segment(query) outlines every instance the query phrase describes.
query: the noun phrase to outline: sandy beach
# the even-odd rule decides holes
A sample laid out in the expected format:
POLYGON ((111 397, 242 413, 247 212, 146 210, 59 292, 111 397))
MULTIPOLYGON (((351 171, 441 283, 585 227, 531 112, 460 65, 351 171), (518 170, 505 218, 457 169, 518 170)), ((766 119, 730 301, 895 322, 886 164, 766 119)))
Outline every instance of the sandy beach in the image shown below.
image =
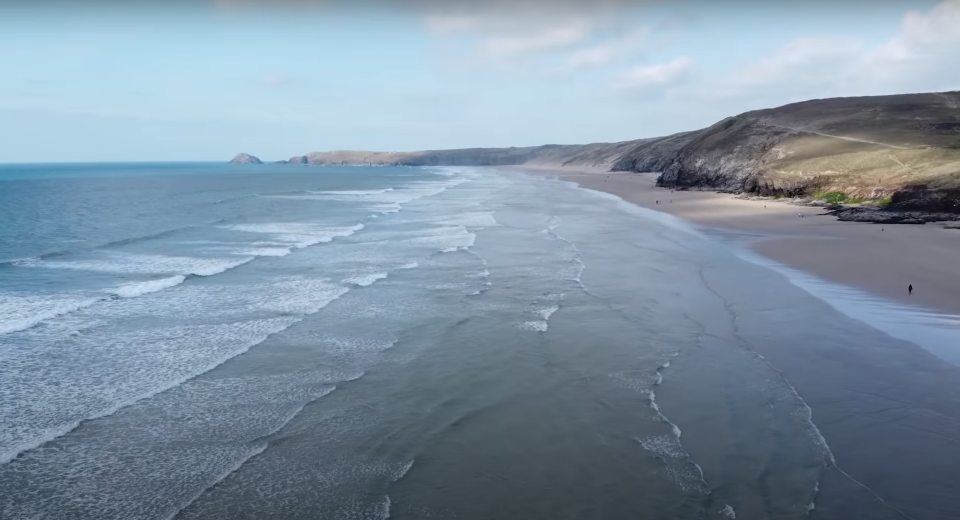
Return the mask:
POLYGON ((526 168, 527 171, 550 175, 578 183, 582 187, 614 194, 629 202, 673 215, 703 227, 735 233, 747 241, 753 250, 775 261, 806 271, 823 279, 857 288, 878 296, 924 307, 939 313, 960 314, 960 277, 956 276, 960 249, 960 230, 945 229, 936 224, 916 225, 887 225, 838 221, 820 208, 795 206, 785 202, 737 199, 735 195, 701 191, 675 191, 655 186, 656 174, 614 173, 602 171, 526 168), (915 292, 910 296, 907 289, 912 284, 915 292))

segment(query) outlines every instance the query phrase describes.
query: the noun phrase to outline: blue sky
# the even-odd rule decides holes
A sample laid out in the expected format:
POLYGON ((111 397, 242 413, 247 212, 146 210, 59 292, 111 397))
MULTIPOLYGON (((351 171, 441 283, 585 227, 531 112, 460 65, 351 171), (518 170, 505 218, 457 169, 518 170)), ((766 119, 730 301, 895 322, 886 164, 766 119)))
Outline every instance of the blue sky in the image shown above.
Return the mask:
POLYGON ((143 2, 76 7, 39 1, 0 6, 0 53, 4 79, 0 84, 0 162, 223 160, 243 150, 270 161, 312 151, 340 149, 405 150, 630 140, 703 127, 731 114, 810 98, 960 89, 960 1, 876 0, 729 2, 596 0, 592 2, 528 0, 474 2, 413 0, 386 4, 308 0, 218 0, 154 4, 143 2))

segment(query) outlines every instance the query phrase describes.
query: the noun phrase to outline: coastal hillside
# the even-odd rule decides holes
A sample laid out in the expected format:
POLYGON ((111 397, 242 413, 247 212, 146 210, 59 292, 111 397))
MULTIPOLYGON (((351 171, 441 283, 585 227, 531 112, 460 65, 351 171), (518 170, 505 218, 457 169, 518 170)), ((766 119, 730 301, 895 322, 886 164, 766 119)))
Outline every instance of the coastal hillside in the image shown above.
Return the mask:
MULTIPOLYGON (((906 194, 918 195, 922 192, 943 194, 960 188, 960 92, 815 100, 745 113, 719 122, 704 130, 685 135, 687 141, 661 171, 659 185, 671 187, 698 187, 772 195, 799 196, 835 192, 856 199, 904 198, 906 194)), ((651 155, 640 148, 622 157, 613 169, 622 171, 642 171, 651 155)), ((953 209, 952 202, 948 208, 926 208, 941 211, 953 209)))
POLYGON ((451 166, 455 165, 468 166, 524 165, 535 166, 572 166, 611 169, 620 156, 635 148, 635 142, 605 143, 582 145, 548 145, 531 147, 493 148, 483 148, 406 152, 335 151, 310 153, 304 156, 294 157, 285 162, 293 164, 328 165, 352 165, 451 166))
POLYGON ((599 168, 612 171, 661 172, 658 184, 665 187, 710 189, 775 196, 807 196, 828 193, 851 200, 876 200, 891 204, 893 209, 960 213, 960 92, 947 92, 882 96, 820 99, 749 112, 727 118, 707 128, 668 136, 613 143, 578 145, 551 145, 517 148, 486 148, 409 152, 338 151, 311 153, 279 162, 318 165, 398 165, 421 166, 446 165, 493 166, 512 165, 599 168))

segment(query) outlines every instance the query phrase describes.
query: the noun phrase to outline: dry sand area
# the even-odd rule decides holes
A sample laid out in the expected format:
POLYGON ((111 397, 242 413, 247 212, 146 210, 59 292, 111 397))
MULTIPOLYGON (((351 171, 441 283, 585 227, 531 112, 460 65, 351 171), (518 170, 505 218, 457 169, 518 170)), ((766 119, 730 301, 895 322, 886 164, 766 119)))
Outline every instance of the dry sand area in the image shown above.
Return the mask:
POLYGON ((577 183, 583 187, 613 194, 638 205, 668 213, 703 227, 760 235, 748 245, 755 251, 783 264, 806 271, 826 280, 857 288, 878 296, 925 307, 934 312, 960 314, 960 230, 945 229, 936 224, 916 225, 900 225, 842 222, 824 212, 822 208, 797 206, 782 202, 737 199, 734 195, 702 191, 677 191, 655 187, 656 174, 616 173, 596 171, 525 168, 529 171, 554 176, 577 183), (910 296, 907 289, 912 283, 915 292, 910 296))

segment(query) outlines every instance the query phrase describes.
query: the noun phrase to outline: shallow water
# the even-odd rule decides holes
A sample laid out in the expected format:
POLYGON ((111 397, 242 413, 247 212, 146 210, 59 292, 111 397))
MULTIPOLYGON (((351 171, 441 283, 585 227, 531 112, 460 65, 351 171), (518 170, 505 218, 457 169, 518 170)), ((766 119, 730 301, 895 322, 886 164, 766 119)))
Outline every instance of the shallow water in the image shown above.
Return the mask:
POLYGON ((562 182, 492 169, 302 168, 287 166, 131 165, 0 169, 0 215, 7 224, 0 233, 0 518, 666 518, 950 518, 959 505, 951 493, 959 447, 951 440, 960 400, 956 367, 946 361, 956 329, 949 319, 935 323, 767 264, 664 215, 562 182))

